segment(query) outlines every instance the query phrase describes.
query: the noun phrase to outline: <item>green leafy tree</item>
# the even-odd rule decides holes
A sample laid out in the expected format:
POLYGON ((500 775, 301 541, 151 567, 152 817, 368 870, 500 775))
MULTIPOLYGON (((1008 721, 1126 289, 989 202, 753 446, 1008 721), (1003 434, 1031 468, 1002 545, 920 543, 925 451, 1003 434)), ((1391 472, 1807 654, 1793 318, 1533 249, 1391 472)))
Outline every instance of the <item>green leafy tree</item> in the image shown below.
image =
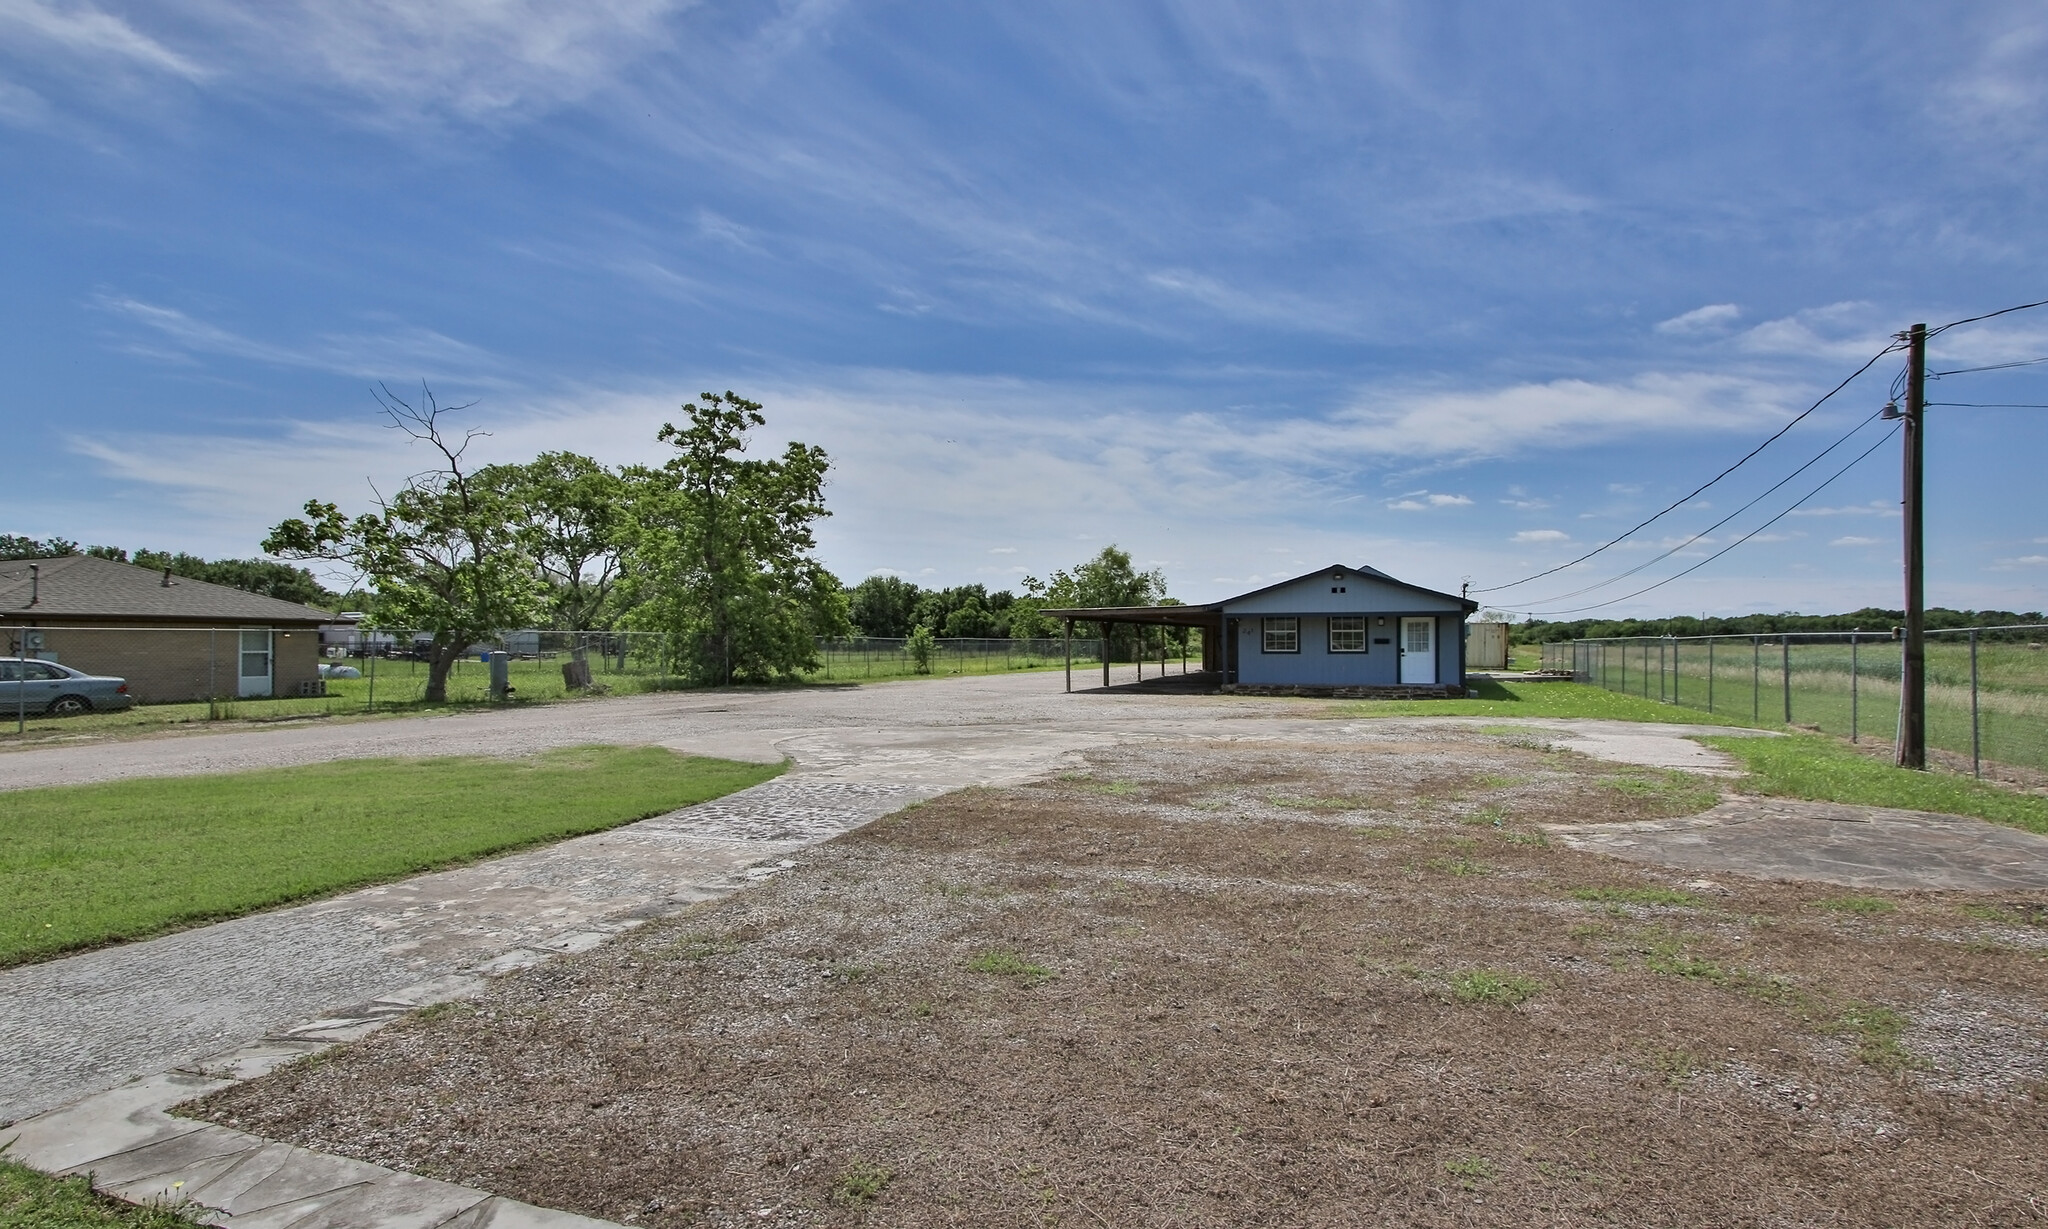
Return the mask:
MULTIPOLYGON (((78 543, 58 537, 41 540, 15 534, 0 534, 0 559, 35 559, 64 557, 81 553, 78 543)), ((92 554, 111 548, 87 548, 85 553, 92 554)))
MULTIPOLYGON (((1042 607, 1060 608, 1144 606, 1161 603, 1166 597, 1167 582, 1162 570, 1138 571, 1129 553, 1111 544, 1091 559, 1070 570, 1056 571, 1048 583, 1029 576, 1022 582, 1029 598, 1042 607)), ((1097 633, 1107 637, 1111 653, 1126 660, 1137 649, 1137 634, 1130 625, 1101 624, 1097 633)))
POLYGON ((588 457, 568 452, 550 452, 522 465, 494 465, 478 472, 477 480, 495 489, 511 516, 513 532, 545 584, 551 625, 562 630, 607 629, 615 616, 612 597, 621 572, 630 516, 627 506, 628 484, 625 478, 588 457))
POLYGON ((936 639, 928 626, 918 625, 906 639, 905 648, 912 660, 914 672, 918 674, 930 674, 932 669, 932 659, 937 646, 936 639))
POLYGON ((908 635, 913 624, 913 614, 921 595, 919 587, 913 583, 893 575, 874 575, 866 578, 848 592, 850 620, 862 635, 878 637, 896 637, 908 635))
POLYGON ((827 515, 822 492, 829 464, 823 448, 791 442, 778 460, 744 459, 750 430, 765 424, 760 405, 730 393, 704 393, 701 404, 684 405, 687 425, 665 424, 657 436, 678 452, 661 469, 635 471, 635 524, 627 564, 634 606, 629 623, 669 633, 668 651, 681 673, 695 682, 718 685, 792 678, 818 665, 815 638, 850 632, 845 594, 835 577, 813 558, 813 522, 827 515))
POLYGON ((471 430, 456 443, 443 432, 441 418, 469 406, 441 407, 425 388, 418 408, 382 389, 379 401, 392 426, 437 455, 433 468, 412 476, 392 498, 377 497, 375 511, 347 519, 335 504, 312 500, 304 506, 305 517, 287 519, 275 527, 263 543, 264 552, 286 558, 327 560, 353 567, 373 583, 378 593, 375 615, 377 626, 430 633, 426 701, 445 702, 448 671, 469 646, 530 622, 541 597, 534 564, 522 547, 513 510, 501 486, 482 481, 464 465, 464 452, 484 432, 471 430))
POLYGON ((136 566, 255 593, 281 600, 334 609, 340 597, 326 589, 310 570, 271 560, 259 559, 209 560, 183 552, 174 553, 138 548, 130 560, 136 566))

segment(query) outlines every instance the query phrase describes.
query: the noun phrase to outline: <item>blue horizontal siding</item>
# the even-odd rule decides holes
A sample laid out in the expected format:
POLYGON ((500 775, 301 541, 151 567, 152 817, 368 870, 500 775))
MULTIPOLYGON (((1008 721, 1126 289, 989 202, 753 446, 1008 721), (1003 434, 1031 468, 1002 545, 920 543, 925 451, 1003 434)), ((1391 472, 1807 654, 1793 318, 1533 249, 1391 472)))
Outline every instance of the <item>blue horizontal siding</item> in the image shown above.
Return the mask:
MULTIPOLYGON (((1327 648, 1327 615, 1292 615, 1300 622, 1299 653, 1267 653, 1263 651, 1263 619, 1272 611, 1246 615, 1230 609, 1226 616, 1239 619, 1237 683, 1249 685, 1312 686, 1391 686, 1399 683, 1399 644, 1400 614, 1368 615, 1368 651, 1364 653, 1330 653, 1327 648)), ((1436 633, 1437 683, 1458 683, 1463 627, 1460 615, 1438 615, 1436 633)), ((1408 617, 1426 614, 1409 610, 1408 617)))

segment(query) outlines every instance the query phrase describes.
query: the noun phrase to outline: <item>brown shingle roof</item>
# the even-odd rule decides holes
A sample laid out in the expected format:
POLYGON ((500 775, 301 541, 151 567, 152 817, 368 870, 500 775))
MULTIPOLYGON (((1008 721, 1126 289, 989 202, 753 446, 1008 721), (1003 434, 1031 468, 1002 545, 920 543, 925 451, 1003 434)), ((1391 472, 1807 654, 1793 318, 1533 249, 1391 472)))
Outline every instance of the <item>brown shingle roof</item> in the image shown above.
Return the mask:
POLYGON ((313 624, 332 620, 331 614, 311 607, 206 582, 174 576, 166 587, 163 573, 89 556, 75 555, 49 559, 0 561, 0 622, 28 622, 38 618, 91 619, 121 624, 156 621, 285 624, 313 624), (32 563, 40 570, 39 580, 31 574, 32 563))

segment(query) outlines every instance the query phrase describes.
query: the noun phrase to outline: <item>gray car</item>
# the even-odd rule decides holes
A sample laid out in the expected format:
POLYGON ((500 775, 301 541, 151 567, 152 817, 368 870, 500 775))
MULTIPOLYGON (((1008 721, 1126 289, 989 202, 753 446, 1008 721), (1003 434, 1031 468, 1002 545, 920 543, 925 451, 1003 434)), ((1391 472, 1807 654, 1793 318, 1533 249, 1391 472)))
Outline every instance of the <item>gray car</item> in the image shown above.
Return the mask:
POLYGON ((75 715, 95 711, 115 711, 130 708, 136 701, 123 678, 90 675, 54 662, 16 657, 0 659, 0 715, 24 710, 53 715, 75 715))

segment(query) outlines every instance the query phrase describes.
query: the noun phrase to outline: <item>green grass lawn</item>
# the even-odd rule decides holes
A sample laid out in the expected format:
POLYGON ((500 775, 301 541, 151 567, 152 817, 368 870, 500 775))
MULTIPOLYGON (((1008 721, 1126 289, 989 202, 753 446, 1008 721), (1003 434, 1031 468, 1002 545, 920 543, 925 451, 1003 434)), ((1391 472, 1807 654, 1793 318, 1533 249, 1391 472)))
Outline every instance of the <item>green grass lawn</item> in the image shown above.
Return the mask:
POLYGON ((1699 740, 1738 759, 1750 775, 1738 785, 1742 790, 1768 795, 1977 817, 2048 835, 2048 798, 1949 774, 1902 769, 1860 753, 1833 738, 1819 735, 1795 735, 1781 738, 1711 737, 1699 740))
POLYGON ((688 757, 660 748, 579 747, 517 761, 487 758, 363 759, 233 774, 137 780, 0 793, 0 901, 0 967, 249 912, 618 825, 733 792, 778 775, 784 767, 688 757))
POLYGON ((1343 717, 1454 716, 1597 718, 1646 722, 1747 726, 1749 721, 1724 714, 1714 715, 1583 684, 1564 682, 1484 682, 1471 689, 1479 694, 1471 698, 1447 700, 1366 700, 1342 706, 1336 714, 1343 717))
POLYGON ((0 1227, 7 1229, 191 1229, 199 1223, 169 1209, 139 1207, 94 1193, 85 1177, 58 1178, 0 1156, 0 1227))

